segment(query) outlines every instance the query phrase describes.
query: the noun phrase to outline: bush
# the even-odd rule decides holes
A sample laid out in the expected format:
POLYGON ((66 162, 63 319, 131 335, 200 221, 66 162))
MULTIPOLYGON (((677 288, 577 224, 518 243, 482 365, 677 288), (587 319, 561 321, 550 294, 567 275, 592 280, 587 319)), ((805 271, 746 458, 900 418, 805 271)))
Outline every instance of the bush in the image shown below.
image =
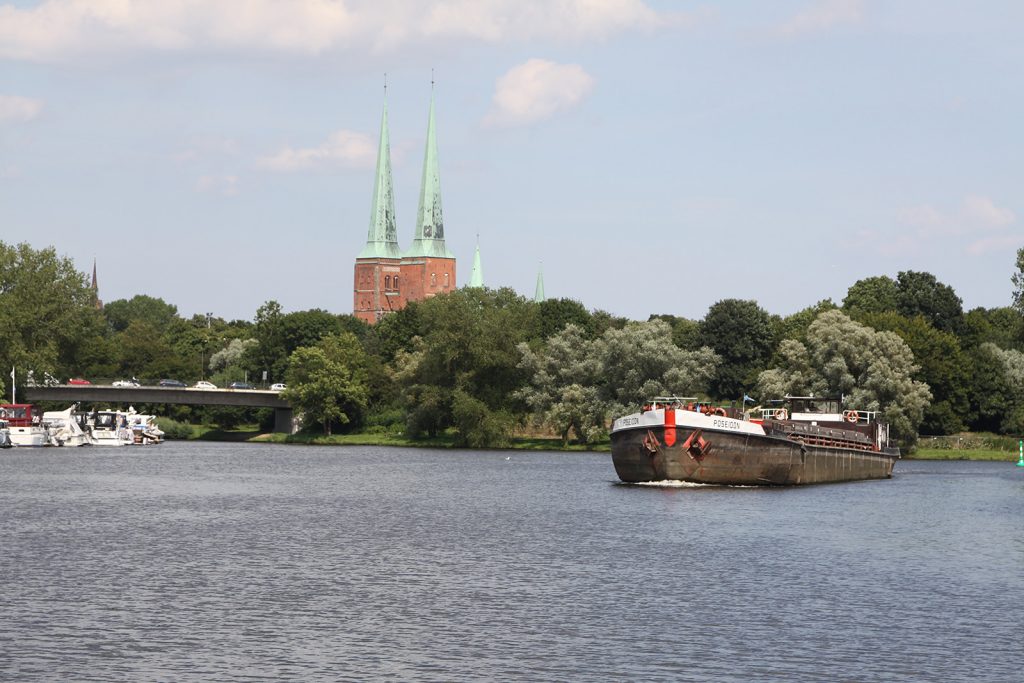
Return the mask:
POLYGON ((180 422, 168 417, 159 417, 154 420, 156 424, 165 434, 165 439, 172 440, 187 440, 194 436, 195 431, 192 425, 180 422))
POLYGON ((456 390, 454 395, 453 414, 456 429, 458 434, 457 445, 475 448, 490 448, 507 446, 514 421, 503 411, 492 411, 481 401, 460 390, 456 390))

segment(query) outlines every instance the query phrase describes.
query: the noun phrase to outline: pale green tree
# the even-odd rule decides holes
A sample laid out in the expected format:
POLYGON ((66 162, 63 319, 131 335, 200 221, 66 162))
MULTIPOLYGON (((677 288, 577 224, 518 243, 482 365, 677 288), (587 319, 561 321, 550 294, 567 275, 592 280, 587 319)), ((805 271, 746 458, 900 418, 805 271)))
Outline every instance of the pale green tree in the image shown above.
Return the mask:
POLYGON ((711 349, 705 347, 695 351, 682 350, 672 342, 672 326, 662 320, 656 319, 645 323, 629 323, 623 329, 610 328, 598 339, 588 341, 585 331, 574 325, 569 325, 548 339, 543 349, 535 350, 525 343, 519 346, 522 359, 520 365, 529 378, 529 384, 517 393, 538 420, 560 434, 565 442, 573 432, 579 441, 594 442, 606 431, 609 417, 635 408, 655 395, 671 394, 704 393, 720 359, 711 349))
POLYGON ((1014 308, 1022 315, 1024 315, 1024 247, 1021 247, 1017 252, 1015 265, 1016 269, 1010 278, 1013 285, 1012 299, 1014 308))
POLYGON ((219 372, 230 366, 237 364, 243 360, 245 352, 258 344, 257 340, 249 338, 244 340, 240 339, 231 339, 224 348, 212 354, 209 359, 208 364, 209 369, 214 372, 219 372))
POLYGON ((854 321, 838 310, 821 313, 808 330, 806 343, 788 339, 779 347, 779 366, 760 373, 758 391, 763 399, 777 398, 789 394, 844 395, 847 405, 860 409, 878 411, 882 420, 888 422, 893 434, 905 443, 913 443, 931 397, 928 385, 912 378, 917 369, 911 350, 899 336, 892 332, 879 332, 854 321))

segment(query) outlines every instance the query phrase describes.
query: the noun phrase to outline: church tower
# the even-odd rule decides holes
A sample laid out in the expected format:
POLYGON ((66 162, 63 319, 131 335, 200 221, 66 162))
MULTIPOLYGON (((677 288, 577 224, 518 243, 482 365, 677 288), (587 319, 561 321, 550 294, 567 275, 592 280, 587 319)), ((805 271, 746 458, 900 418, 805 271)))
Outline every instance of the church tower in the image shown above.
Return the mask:
POLYGON ((405 300, 421 300, 441 293, 454 291, 456 284, 456 260, 445 244, 444 228, 435 127, 434 102, 432 94, 428 119, 427 138, 415 232, 413 242, 401 258, 401 273, 405 300))
POLYGON ((388 312, 404 307, 405 301, 403 289, 404 283, 400 282, 401 268, 401 254, 397 240, 397 228, 391 168, 387 114, 387 104, 385 99, 382 116, 379 146, 368 236, 366 244, 356 259, 354 278, 354 315, 372 325, 388 312))

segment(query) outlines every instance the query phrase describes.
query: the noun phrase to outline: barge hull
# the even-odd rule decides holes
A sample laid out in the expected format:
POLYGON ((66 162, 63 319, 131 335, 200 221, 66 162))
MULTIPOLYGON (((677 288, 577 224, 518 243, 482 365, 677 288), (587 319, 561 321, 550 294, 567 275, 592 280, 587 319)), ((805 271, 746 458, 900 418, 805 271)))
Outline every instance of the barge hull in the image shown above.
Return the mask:
POLYGON ((625 482, 644 482, 672 480, 721 485, 794 485, 891 478, 894 464, 898 456, 882 452, 804 444, 784 437, 672 427, 670 437, 666 440, 665 426, 645 426, 632 429, 624 429, 612 433, 612 460, 619 478, 625 482))

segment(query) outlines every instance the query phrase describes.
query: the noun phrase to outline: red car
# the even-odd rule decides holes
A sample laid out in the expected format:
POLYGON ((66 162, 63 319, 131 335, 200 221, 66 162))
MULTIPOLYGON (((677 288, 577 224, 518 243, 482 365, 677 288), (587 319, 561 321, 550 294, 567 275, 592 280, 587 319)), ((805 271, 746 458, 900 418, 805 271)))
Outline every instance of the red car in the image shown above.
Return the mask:
POLYGON ((67 385, 91 385, 91 382, 85 379, 79 378, 72 378, 67 381, 67 385))

